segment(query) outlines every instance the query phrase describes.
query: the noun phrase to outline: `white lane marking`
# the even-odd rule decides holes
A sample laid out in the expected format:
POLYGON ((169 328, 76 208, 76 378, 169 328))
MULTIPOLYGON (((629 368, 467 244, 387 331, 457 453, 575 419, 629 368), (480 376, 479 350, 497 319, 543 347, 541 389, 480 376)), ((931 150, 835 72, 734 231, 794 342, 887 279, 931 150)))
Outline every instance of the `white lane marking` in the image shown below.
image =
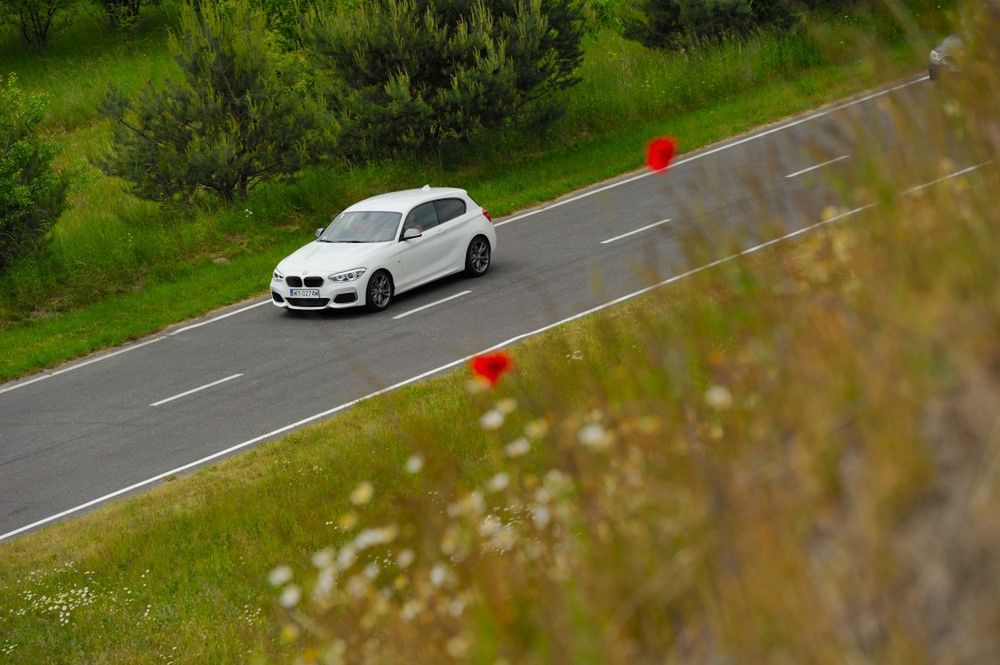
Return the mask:
POLYGON ((0 542, 24 532, 81 511, 163 479, 181 473, 265 440, 321 419, 328 417, 362 402, 393 391, 468 362, 476 356, 500 349, 525 339, 632 299, 748 254, 765 247, 847 218, 871 207, 871 205, 846 212, 831 218, 712 262, 625 295, 559 321, 519 335, 475 353, 430 370, 369 394, 264 434, 139 482, 0 535, 0 542))
MULTIPOLYGON (((683 165, 718 153, 831 114, 835 112, 870 100, 930 80, 927 74, 907 82, 877 91, 859 98, 844 102, 795 120, 747 136, 742 138, 682 159, 672 164, 670 168, 674 169, 683 165)), ((580 200, 608 190, 634 182, 661 173, 648 170, 639 174, 550 204, 495 223, 498 227, 536 215, 580 200)))
POLYGON ((204 385, 170 397, 150 404, 149 407, 154 407, 176 400, 212 387, 220 384, 243 376, 243 374, 239 373, 204 385))
POLYGON ((648 225, 603 241, 599 244, 608 244, 625 238, 640 233, 667 223, 671 222, 672 220, 668 218, 648 225))
POLYGON ((462 292, 449 296, 437 301, 412 309, 393 317, 393 320, 401 319, 433 307, 458 298, 471 293, 471 290, 467 290, 462 292))
POLYGON ((822 168, 835 163, 849 159, 850 155, 845 154, 836 158, 806 168, 786 175, 785 178, 791 179, 822 168))
POLYGON ((259 302, 196 324, 190 325, 172 332, 142 342, 100 355, 91 359, 49 372, 24 381, 0 388, 0 394, 12 391, 64 373, 78 369, 157 342, 163 341, 169 337, 209 324, 269 303, 270 299, 259 302))
POLYGON ((161 336, 155 338, 116 350, 85 361, 44 374, 0 389, 0 394, 15 390, 52 377, 60 375, 133 350, 144 347, 157 342, 164 341, 167 337, 161 336))
POLYGON ((936 179, 926 183, 912 187, 904 191, 902 195, 912 195, 932 186, 954 178, 966 175, 992 163, 996 160, 988 160, 988 161, 975 165, 966 168, 961 170, 936 179))
POLYGON ((230 317, 250 310, 270 303, 271 299, 267 299, 254 304, 227 313, 202 322, 190 325, 168 333, 169 336, 174 336, 230 317))

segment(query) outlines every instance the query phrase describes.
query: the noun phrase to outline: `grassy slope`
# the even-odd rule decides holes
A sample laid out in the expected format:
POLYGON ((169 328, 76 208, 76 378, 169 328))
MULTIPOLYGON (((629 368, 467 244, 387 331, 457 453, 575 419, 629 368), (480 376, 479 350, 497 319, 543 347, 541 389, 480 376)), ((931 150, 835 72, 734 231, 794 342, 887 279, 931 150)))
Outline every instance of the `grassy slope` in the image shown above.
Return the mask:
MULTIPOLYGON (((989 459, 989 414, 1000 398, 997 377, 981 370, 997 360, 995 234, 989 234, 994 171, 979 179, 946 185, 925 198, 900 201, 860 223, 846 224, 716 270, 518 346, 515 371, 494 394, 469 394, 463 372, 415 385, 186 478, 0 546, 0 654, 12 662, 137 662, 241 662, 261 653, 276 658, 314 655, 312 637, 292 639, 302 624, 352 639, 350 657, 357 657, 370 600, 342 596, 332 616, 309 604, 292 624, 278 607, 266 573, 279 563, 292 564, 298 583, 313 584, 309 556, 327 545, 342 546, 362 528, 397 523, 403 530, 387 555, 409 546, 419 552, 412 583, 426 575, 461 518, 446 518, 443 507, 501 471, 512 477, 512 488, 486 495, 489 505, 530 506, 546 468, 566 470, 578 488, 555 506, 567 507, 567 531, 532 531, 530 514, 518 526, 525 537, 509 556, 480 555, 472 564, 455 566, 459 587, 428 593, 463 595, 475 609, 465 622, 430 613, 415 635, 391 608, 374 633, 387 663, 404 653, 417 660, 437 661, 448 636, 459 634, 474 642, 473 662, 545 662, 562 653, 573 662, 631 662, 637 644, 648 655, 738 653, 750 663, 781 657, 797 662, 855 657, 902 663, 927 650, 919 585, 908 584, 928 565, 951 576, 974 564, 981 591, 1000 578, 986 554, 999 495, 995 477, 981 479, 976 503, 962 498, 980 459, 989 459), (552 426, 527 458, 506 459, 502 447, 538 416, 552 426), (577 432, 595 417, 616 439, 607 451, 582 448, 577 432), (506 396, 519 404, 497 433, 480 429, 479 415, 506 396), (851 617, 871 614, 884 641, 855 643, 851 617), (944 551, 933 545, 957 514, 967 528, 944 551), (736 405, 709 408, 706 388, 725 385, 736 405), (376 488, 371 502, 353 507, 347 497, 364 480, 376 488), (416 476, 403 472, 406 459, 421 454, 426 466, 416 476), (522 558, 531 541, 543 544, 542 560, 522 558), (639 620, 623 619, 622 608, 634 605, 639 620), (360 516, 360 526, 340 527, 352 513, 360 516), (652 583, 659 592, 655 603, 644 594, 652 583), (935 266, 935 282, 925 280, 926 266, 935 266)), ((959 635, 974 654, 994 635, 975 626, 959 635)), ((1000 614, 987 594, 978 608, 986 629, 1000 614)), ((953 595, 937 601, 960 615, 953 595)))
MULTIPOLYGON (((52 115, 47 127, 64 144, 63 166, 79 170, 84 176, 72 206, 54 230, 50 251, 20 265, 0 281, 0 381, 150 333, 171 323, 262 292, 261 278, 281 256, 302 242, 327 213, 375 191, 430 183, 461 183, 496 214, 503 214, 638 167, 647 138, 666 131, 682 138, 682 148, 688 150, 849 93, 908 70, 917 58, 903 48, 880 62, 837 54, 829 62, 816 56, 824 45, 857 38, 848 27, 823 24, 815 40, 765 38, 748 46, 732 46, 687 58, 654 53, 607 33, 590 44, 582 84, 568 94, 568 112, 548 135, 538 137, 516 130, 480 139, 472 149, 476 158, 444 167, 395 162, 344 172, 315 169, 296 182, 270 185, 237 208, 170 211, 137 201, 125 193, 121 184, 101 175, 87 160, 101 154, 109 128, 86 111, 97 104, 101 79, 135 90, 144 78, 160 79, 173 69, 162 48, 163 27, 151 19, 148 31, 135 45, 112 42, 79 55, 66 45, 42 58, 22 56, 12 63, 27 88, 50 92, 52 115), (81 77, 70 69, 94 63, 94 76, 80 86, 81 77)), ((64 37, 65 45, 95 39, 85 32, 64 37)))

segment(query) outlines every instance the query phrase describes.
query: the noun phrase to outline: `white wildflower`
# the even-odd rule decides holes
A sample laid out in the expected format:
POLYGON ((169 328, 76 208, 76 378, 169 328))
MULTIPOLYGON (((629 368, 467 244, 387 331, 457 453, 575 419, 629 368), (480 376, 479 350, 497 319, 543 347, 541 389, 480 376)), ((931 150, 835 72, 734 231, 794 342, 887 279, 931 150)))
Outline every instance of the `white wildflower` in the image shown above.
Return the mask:
POLYGON ((496 406, 496 410, 504 415, 508 415, 517 409, 517 401, 511 398, 504 398, 499 401, 496 406))
POLYGON ((578 438, 581 444, 589 448, 596 450, 602 450, 607 448, 611 442, 611 436, 603 426, 597 423, 592 423, 582 428, 578 434, 578 438))
POLYGON ((279 602, 282 607, 286 609, 290 609, 296 606, 301 598, 301 589, 296 585, 290 583, 283 591, 280 597, 279 602))
POLYGON ((487 487, 490 492, 498 492, 502 491, 508 487, 510 479, 507 473, 499 472, 492 477, 488 482, 487 487))
POLYGON ((327 547, 313 554, 312 559, 311 559, 314 566, 319 569, 323 569, 332 565, 334 561, 336 552, 333 547, 327 547))
POLYGON ((406 473, 415 474, 422 470, 424 463, 423 458, 419 455, 412 455, 407 461, 405 467, 406 473))
POLYGON ((731 393, 727 387, 718 385, 714 385, 707 390, 705 397, 705 402, 711 408, 717 410, 724 410, 730 408, 733 402, 733 398, 731 393))
POLYGON ((351 545, 347 545, 341 549, 337 557, 337 566, 342 571, 351 567, 356 562, 356 549, 351 545))
POLYGON ((293 574, 291 568, 285 565, 282 565, 274 568, 269 574, 268 578, 271 585, 276 587, 282 585, 291 580, 293 574))
POLYGON ((536 419, 526 424, 524 430, 525 433, 528 438, 537 440, 543 438, 549 430, 549 423, 544 419, 536 419))
POLYGON ((487 412, 481 417, 480 422, 481 427, 485 430, 495 430, 500 428, 503 424, 505 417, 503 413, 495 409, 487 412))
POLYGON ((504 450, 507 456, 513 458, 519 457, 527 454, 530 450, 531 445, 527 438, 523 437, 520 437, 506 446, 504 450))
POLYGON ((350 496, 350 502, 356 505, 361 505, 367 503, 373 497, 374 489, 370 482, 365 481, 357 486, 350 496))
POLYGON ((400 569, 404 569, 410 566, 415 559, 415 553, 410 549, 404 549, 398 554, 396 561, 397 565, 400 569))

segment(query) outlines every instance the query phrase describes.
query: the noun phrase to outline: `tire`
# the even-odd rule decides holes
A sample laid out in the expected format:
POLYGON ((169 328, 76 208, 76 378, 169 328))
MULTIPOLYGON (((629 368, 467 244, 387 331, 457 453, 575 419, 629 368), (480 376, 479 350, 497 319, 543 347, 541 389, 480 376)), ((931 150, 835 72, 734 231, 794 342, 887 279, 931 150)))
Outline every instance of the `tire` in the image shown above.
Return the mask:
POLYGON ((394 285, 391 275, 385 270, 377 271, 369 278, 366 289, 366 302, 365 306, 368 311, 375 312, 382 311, 388 307, 392 299, 394 291, 394 285))
POLYGON ((491 247, 488 239, 484 236, 478 234, 470 243, 466 255, 465 271, 468 276, 473 277, 481 277, 487 273, 491 264, 491 247))

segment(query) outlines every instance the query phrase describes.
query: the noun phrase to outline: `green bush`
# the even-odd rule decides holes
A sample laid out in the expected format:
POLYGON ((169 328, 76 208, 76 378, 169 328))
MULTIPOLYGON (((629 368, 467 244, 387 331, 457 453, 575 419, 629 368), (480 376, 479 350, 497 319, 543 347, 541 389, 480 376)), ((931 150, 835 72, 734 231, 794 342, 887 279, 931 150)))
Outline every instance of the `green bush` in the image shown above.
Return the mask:
POLYGON ((626 10, 626 35, 654 48, 688 48, 703 42, 745 37, 762 28, 787 29, 796 23, 796 17, 789 0, 641 0, 635 7, 626 10))
POLYGON ((100 164, 105 172, 129 180, 136 195, 153 201, 188 200, 196 190, 207 190, 227 201, 244 197, 253 186, 269 177, 295 172, 323 145, 324 116, 299 63, 290 56, 276 55, 263 11, 250 5, 249 0, 235 0, 222 6, 206 3, 197 12, 190 4, 182 9, 179 34, 170 34, 169 48, 182 73, 180 78, 158 86, 148 84, 133 101, 112 88, 101 111, 115 121, 111 152, 100 164))
POLYGON ((47 45, 51 33, 67 25, 69 11, 74 3, 73 0, 0 0, 0 9, 4 14, 6 20, 16 25, 23 39, 28 45, 41 49, 47 45))
POLYGON ((40 97, 24 95, 16 86, 15 77, 11 76, 5 80, 0 80, 0 274, 5 273, 14 260, 41 243, 47 231, 66 207, 68 184, 66 177, 53 171, 51 163, 55 153, 54 146, 39 139, 36 129, 44 114, 44 102, 40 97))
POLYGON ((144 0, 97 0, 105 13, 109 24, 113 27, 125 30, 133 29, 138 23, 140 10, 144 0))
POLYGON ((306 41, 331 78, 331 104, 342 125, 340 145, 346 154, 361 156, 436 146, 447 140, 463 140, 482 128, 497 127, 527 106, 577 82, 574 72, 582 60, 581 40, 586 29, 583 8, 579 0, 500 0, 487 4, 480 0, 366 0, 355 6, 346 5, 329 11, 313 11, 306 30, 306 41))

